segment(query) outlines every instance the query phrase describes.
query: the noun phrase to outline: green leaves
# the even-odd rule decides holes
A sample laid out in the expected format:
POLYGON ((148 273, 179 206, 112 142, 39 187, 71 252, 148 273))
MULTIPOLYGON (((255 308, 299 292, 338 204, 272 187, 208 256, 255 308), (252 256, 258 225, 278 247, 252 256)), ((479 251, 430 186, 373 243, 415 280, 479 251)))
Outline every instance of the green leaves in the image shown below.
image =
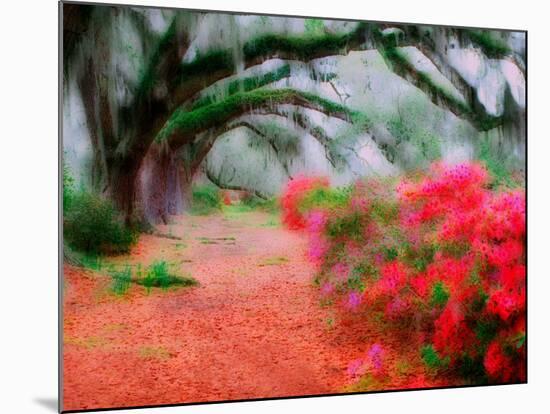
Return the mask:
POLYGON ((427 367, 433 370, 436 370, 447 367, 449 363, 449 358, 447 357, 442 359, 432 345, 428 344, 421 348, 421 356, 423 360, 427 367))
POLYGON ((450 296, 450 294, 446 286, 443 282, 439 281, 433 285, 430 300, 430 304, 435 307, 441 307, 445 306, 450 296))

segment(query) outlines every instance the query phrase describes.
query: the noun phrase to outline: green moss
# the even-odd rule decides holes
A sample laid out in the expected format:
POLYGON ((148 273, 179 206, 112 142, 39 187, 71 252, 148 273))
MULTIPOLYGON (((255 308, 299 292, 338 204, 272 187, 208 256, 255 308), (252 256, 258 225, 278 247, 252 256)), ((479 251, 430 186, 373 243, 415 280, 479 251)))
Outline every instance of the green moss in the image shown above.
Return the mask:
POLYGON ((248 92, 239 92, 231 95, 222 101, 209 104, 190 111, 181 109, 176 110, 157 137, 156 141, 162 141, 168 138, 173 132, 177 131, 183 134, 198 132, 213 126, 222 124, 242 112, 244 108, 256 108, 266 104, 273 105, 291 103, 293 99, 301 99, 320 106, 327 112, 347 115, 352 119, 357 116, 357 112, 348 109, 342 105, 306 92, 302 92, 287 88, 275 90, 265 89, 259 89, 248 92))
MULTIPOLYGON (((407 57, 396 45, 395 41, 389 36, 383 37, 378 33, 376 37, 379 39, 379 51, 386 62, 394 71, 401 76, 411 73, 416 78, 418 87, 424 91, 428 91, 433 95, 439 97, 445 104, 454 109, 462 115, 468 116, 477 129, 481 131, 486 131, 494 128, 503 123, 503 117, 494 117, 482 112, 476 111, 467 103, 448 90, 442 85, 434 81, 428 73, 417 71, 415 67, 409 61, 407 57)), ((476 44, 481 47, 485 54, 489 57, 497 58, 509 54, 510 50, 506 44, 502 40, 495 38, 488 32, 474 31, 469 30, 464 33, 476 44)))
POLYGON ((277 52, 282 52, 291 55, 297 59, 302 60, 310 60, 319 56, 320 51, 324 52, 328 51, 334 54, 340 54, 346 51, 346 47, 354 37, 358 35, 358 31, 344 34, 340 34, 320 33, 316 31, 315 33, 308 33, 304 35, 267 34, 249 41, 244 45, 243 51, 246 59, 262 58, 270 56, 277 52))
MULTIPOLYGON (((285 65, 275 70, 259 76, 252 76, 232 81, 227 85, 226 95, 232 95, 239 92, 247 92, 261 87, 285 78, 290 76, 290 65, 285 65)), ((213 103, 217 100, 215 95, 206 95, 195 102, 191 108, 194 110, 213 103)))
POLYGON ((465 114, 470 114, 472 111, 468 104, 453 94, 441 85, 434 81, 428 73, 417 71, 413 64, 411 64, 407 56, 398 47, 386 46, 379 49, 383 57, 396 73, 403 75, 408 72, 413 74, 416 78, 418 83, 418 87, 431 93, 443 99, 448 105, 453 107, 465 114))
POLYGON ((459 109, 463 113, 467 114, 471 112, 469 105, 468 105, 441 85, 433 81, 433 79, 427 74, 423 72, 417 72, 419 82, 424 85, 434 94, 440 96, 451 105, 459 109))
POLYGON ((180 66, 179 75, 182 81, 195 76, 202 76, 207 73, 212 73, 221 70, 232 70, 234 63, 231 54, 225 50, 211 50, 202 55, 198 54, 191 62, 184 63, 180 66))
POLYGON ((357 44, 365 40, 368 36, 369 32, 372 33, 377 30, 378 25, 364 22, 359 23, 353 31, 346 33, 328 33, 316 22, 312 22, 307 25, 311 29, 302 35, 267 34, 250 40, 242 47, 246 59, 265 58, 282 54, 288 54, 299 60, 310 60, 320 56, 324 56, 328 54, 338 54, 347 53, 347 49, 350 44, 357 44))
POLYGON ((485 55, 490 58, 501 58, 511 53, 511 49, 510 48, 505 41, 494 36, 491 31, 483 30, 465 30, 464 32, 472 42, 476 45, 481 48, 485 55))

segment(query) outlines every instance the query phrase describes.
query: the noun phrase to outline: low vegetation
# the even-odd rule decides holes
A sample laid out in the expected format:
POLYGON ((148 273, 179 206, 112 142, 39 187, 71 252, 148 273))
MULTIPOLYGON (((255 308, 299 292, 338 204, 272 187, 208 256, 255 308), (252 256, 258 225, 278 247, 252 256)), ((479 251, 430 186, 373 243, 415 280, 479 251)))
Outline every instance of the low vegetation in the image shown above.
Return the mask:
POLYGON ((207 215, 216 212, 221 211, 222 201, 219 188, 212 185, 202 185, 198 186, 194 186, 192 190, 192 198, 191 213, 195 215, 207 215))
POLYGON ((125 225, 122 215, 117 211, 112 202, 96 194, 80 190, 76 190, 74 186, 74 180, 68 167, 64 164, 63 175, 63 232, 65 241, 72 249, 92 256, 97 255, 127 253, 137 239, 137 231, 125 225))
POLYGON ((163 260, 157 260, 144 269, 139 265, 134 268, 129 265, 125 265, 121 270, 111 270, 110 274, 112 278, 112 284, 111 288, 114 293, 118 295, 124 295, 128 290, 132 283, 145 287, 148 292, 153 288, 160 288, 164 290, 173 287, 187 287, 199 284, 195 279, 188 275, 179 275, 172 270, 175 266, 163 260))

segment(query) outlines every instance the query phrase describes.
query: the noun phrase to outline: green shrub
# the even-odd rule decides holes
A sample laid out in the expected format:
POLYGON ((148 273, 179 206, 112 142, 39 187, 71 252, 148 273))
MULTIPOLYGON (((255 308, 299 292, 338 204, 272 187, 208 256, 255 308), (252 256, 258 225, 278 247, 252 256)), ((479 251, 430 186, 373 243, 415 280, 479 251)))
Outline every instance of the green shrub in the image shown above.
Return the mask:
POLYGON ((434 284, 432 290, 430 302, 432 306, 441 307, 445 306, 450 296, 448 289, 443 282, 439 281, 434 284))
POLYGON ((64 213, 64 236, 69 245, 76 250, 98 254, 115 254, 128 252, 131 246, 136 240, 136 235, 134 231, 126 227, 120 214, 109 201, 104 199, 97 195, 81 191, 71 196, 70 208, 64 213))
POLYGON ((421 350, 421 356, 424 362, 429 369, 436 371, 443 368, 447 367, 449 363, 448 357, 442 359, 432 345, 424 345, 421 350))
POLYGON ((221 198, 219 189, 217 187, 210 185, 206 185, 202 186, 194 186, 192 190, 192 198, 191 213, 197 215, 206 215, 221 210, 221 198))
POLYGON ((514 185, 510 172, 505 165, 505 157, 495 151, 490 142, 489 138, 482 138, 479 143, 478 152, 478 158, 483 162, 493 178, 492 186, 497 187, 502 186, 513 187, 514 185))
POLYGON ((270 213, 276 213, 279 211, 279 207, 278 198, 274 197, 267 199, 262 199, 258 197, 254 196, 249 196, 251 197, 246 197, 242 199, 241 204, 251 208, 251 209, 255 209, 263 211, 270 213))
POLYGON ((62 192, 63 198, 63 212, 67 211, 70 207, 73 196, 75 191, 74 186, 74 179, 68 166, 64 161, 63 164, 63 185, 62 189, 63 193, 62 192))
POLYGON ((331 210, 337 208, 346 206, 351 196, 352 186, 347 187, 336 188, 324 187, 317 187, 307 193, 300 202, 298 209, 302 214, 310 211, 313 209, 331 210))

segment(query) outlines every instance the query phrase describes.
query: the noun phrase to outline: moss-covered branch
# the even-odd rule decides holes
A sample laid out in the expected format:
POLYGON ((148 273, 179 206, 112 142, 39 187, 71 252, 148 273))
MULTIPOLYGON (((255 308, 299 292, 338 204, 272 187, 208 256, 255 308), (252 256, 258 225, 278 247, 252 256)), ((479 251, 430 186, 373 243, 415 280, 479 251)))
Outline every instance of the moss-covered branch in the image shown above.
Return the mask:
POLYGON ((491 34, 491 32, 483 30, 476 30, 464 29, 461 33, 465 35, 470 39, 472 43, 479 47, 488 58, 499 59, 511 54, 512 51, 508 45, 503 40, 498 38, 491 34))
POLYGON ((491 129, 500 124, 502 121, 501 117, 494 117, 490 115, 478 104, 473 107, 468 104, 465 100, 459 98, 448 90, 433 80, 431 76, 427 73, 417 70, 404 53, 397 47, 387 45, 379 48, 379 50, 393 72, 402 77, 426 93, 433 103, 439 106, 442 106, 458 116, 468 120, 479 130, 486 130, 491 129))
POLYGON ((254 189, 248 188, 242 186, 225 183, 221 181, 220 177, 215 176, 209 169, 207 166, 205 169, 205 173, 208 179, 219 188, 228 190, 241 191, 248 192, 253 194, 257 197, 264 200, 268 200, 269 198, 268 196, 259 191, 254 189))
POLYGON ((222 125, 246 112, 250 112, 258 109, 285 104, 295 105, 318 111, 343 120, 350 121, 358 114, 342 105, 306 92, 301 92, 293 89, 265 90, 260 89, 247 92, 240 92, 230 96, 223 100, 189 111, 178 109, 166 124, 157 137, 157 141, 168 141, 173 150, 190 141, 197 134, 217 126, 222 125))
POLYGON ((350 50, 354 50, 363 46, 368 37, 369 32, 378 25, 362 22, 352 31, 347 33, 328 33, 296 35, 280 34, 269 34, 258 37, 249 41, 244 45, 243 50, 246 67, 252 66, 268 59, 275 58, 306 61, 326 56, 347 54, 350 50))
MULTIPOLYGON (((259 75, 254 75, 234 80, 228 83, 228 84, 224 89, 224 94, 227 96, 240 92, 248 92, 288 77, 290 76, 290 65, 287 64, 275 70, 259 75)), ((194 102, 191 107, 192 111, 199 108, 216 102, 216 96, 213 94, 206 94, 194 102)))

